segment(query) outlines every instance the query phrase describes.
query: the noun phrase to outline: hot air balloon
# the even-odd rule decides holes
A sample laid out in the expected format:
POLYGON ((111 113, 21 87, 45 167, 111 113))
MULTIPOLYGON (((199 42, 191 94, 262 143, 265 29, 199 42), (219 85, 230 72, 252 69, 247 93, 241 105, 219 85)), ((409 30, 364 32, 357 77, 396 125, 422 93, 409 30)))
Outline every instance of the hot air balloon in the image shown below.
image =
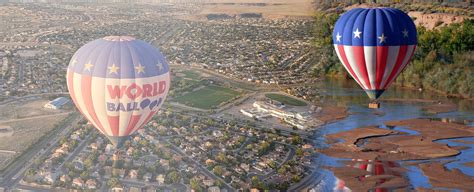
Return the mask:
MULTIPOLYGON (((394 176, 400 177, 402 175, 402 171, 399 164, 395 162, 391 161, 370 160, 358 159, 352 159, 350 163, 346 166, 350 169, 354 168, 363 170, 368 173, 365 175, 360 175, 356 177, 351 177, 360 181, 369 180, 369 182, 375 182, 376 187, 373 191, 377 192, 390 191, 385 187, 379 187, 388 180, 386 179, 394 176), (382 177, 385 175, 387 177, 382 177)), ((336 178, 335 186, 333 191, 351 191, 347 186, 345 181, 338 178, 336 178)))
POLYGON ((89 122, 112 142, 119 149, 129 136, 144 126, 160 108, 166 98, 169 88, 170 82, 169 67, 164 57, 157 48, 143 41, 127 36, 108 36, 88 43, 76 51, 69 64, 67 71, 67 85, 71 98, 78 109, 89 122))
POLYGON ((403 70, 406 67, 414 53, 417 43, 417 33, 415 25, 410 17, 399 9, 383 8, 355 8, 341 15, 335 25, 333 33, 333 41, 336 52, 342 64, 355 81, 362 87, 375 105, 375 109, 379 107, 377 100, 403 70))

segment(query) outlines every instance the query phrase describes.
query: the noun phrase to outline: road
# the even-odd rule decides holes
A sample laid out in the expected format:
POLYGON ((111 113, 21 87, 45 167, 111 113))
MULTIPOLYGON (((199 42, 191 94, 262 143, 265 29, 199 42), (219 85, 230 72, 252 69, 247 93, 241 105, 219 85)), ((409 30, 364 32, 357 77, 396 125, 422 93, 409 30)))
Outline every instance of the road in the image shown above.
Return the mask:
POLYGON ((74 113, 72 112, 68 112, 64 113, 59 113, 48 115, 44 115, 29 117, 26 118, 12 119, 4 121, 0 121, 0 124, 8 123, 12 123, 14 122, 27 120, 40 119, 50 117, 58 116, 63 115, 67 115, 71 113, 74 113))
POLYGON ((16 188, 22 190, 28 191, 41 192, 49 192, 52 190, 48 189, 41 188, 38 186, 39 187, 34 187, 26 185, 19 184, 16 188))
POLYGON ((17 96, 10 97, 7 99, 1 102, 0 101, 0 105, 4 105, 12 102, 19 101, 25 101, 31 99, 35 99, 37 97, 41 97, 53 95, 69 96, 69 93, 67 92, 55 92, 53 93, 48 93, 32 94, 22 97, 15 97, 17 96))
POLYGON ((59 170, 66 171, 63 168, 64 164, 67 162, 72 162, 73 158, 77 157, 78 154, 82 151, 83 151, 84 147, 86 147, 89 140, 91 136, 91 133, 89 133, 78 145, 74 150, 73 152, 68 155, 60 166, 58 166, 57 170, 59 170))
POLYGON ((129 186, 134 186, 140 188, 142 188, 146 186, 152 186, 158 188, 163 188, 174 189, 178 191, 187 191, 187 189, 186 185, 180 183, 169 185, 164 185, 156 183, 145 182, 129 179, 120 179, 121 183, 125 184, 129 186))
MULTIPOLYGON (((306 139, 311 139, 312 135, 312 133, 304 131, 296 130, 294 130, 290 128, 277 127, 273 127, 273 129, 278 130, 280 131, 280 135, 287 136, 292 136, 292 134, 295 134, 300 136, 301 138, 306 139)), ((220 118, 221 120, 232 121, 238 120, 236 118, 230 117, 223 115, 221 115, 215 118, 220 118)), ((270 128, 266 127, 258 126, 253 127, 260 130, 271 130, 270 128)), ((238 121, 237 124, 240 126, 245 127, 247 126, 245 122, 238 121)))
POLYGON ((0 186, 5 188, 8 190, 14 188, 22 178, 26 170, 33 164, 35 159, 39 159, 43 156, 49 154, 55 146, 54 143, 58 142, 61 137, 67 134, 71 127, 79 122, 83 117, 79 115, 77 115, 71 119, 72 123, 66 123, 66 125, 56 130, 53 130, 50 134, 43 138, 35 144, 27 151, 26 151, 21 155, 11 164, 2 172, 2 179, 0 182, 0 186))
POLYGON ((279 142, 275 142, 282 145, 286 145, 289 149, 289 152, 288 150, 287 154, 283 160, 276 168, 269 172, 264 175, 259 176, 259 177, 261 180, 265 180, 269 178, 274 173, 284 164, 290 160, 295 156, 295 151, 294 147, 285 143, 279 142))
MULTIPOLYGON (((310 175, 309 175, 304 178, 299 182, 291 186, 288 190, 289 191, 307 191, 311 189, 312 188, 318 187, 318 186, 321 182, 323 180, 323 176, 319 173, 318 172, 313 170, 310 175)), ((328 191, 327 189, 323 191, 328 191)))
POLYGON ((169 144, 170 144, 172 150, 181 155, 189 158, 202 172, 207 174, 207 175, 215 180, 220 180, 224 185, 223 187, 227 189, 227 191, 235 191, 235 189, 231 186, 226 183, 222 178, 218 177, 212 173, 206 168, 204 167, 198 162, 191 157, 190 157, 178 147, 173 144, 174 143, 169 142, 166 140, 163 141, 169 144))

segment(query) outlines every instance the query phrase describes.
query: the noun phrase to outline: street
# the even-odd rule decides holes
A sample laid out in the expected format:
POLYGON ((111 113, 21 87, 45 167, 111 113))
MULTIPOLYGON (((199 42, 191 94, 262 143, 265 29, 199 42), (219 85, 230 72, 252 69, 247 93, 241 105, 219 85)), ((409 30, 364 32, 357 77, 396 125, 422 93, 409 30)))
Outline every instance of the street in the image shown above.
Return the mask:
POLYGON ((35 159, 41 159, 45 155, 50 153, 55 146, 54 144, 57 143, 62 136, 66 135, 69 130, 72 126, 77 124, 83 117, 74 113, 75 117, 74 116, 71 123, 67 123, 64 127, 54 130, 48 135, 47 135, 34 145, 32 145, 30 149, 22 154, 11 164, 3 171, 2 175, 2 179, 0 183, 0 186, 7 189, 13 189, 23 177, 24 172, 33 164, 35 159))

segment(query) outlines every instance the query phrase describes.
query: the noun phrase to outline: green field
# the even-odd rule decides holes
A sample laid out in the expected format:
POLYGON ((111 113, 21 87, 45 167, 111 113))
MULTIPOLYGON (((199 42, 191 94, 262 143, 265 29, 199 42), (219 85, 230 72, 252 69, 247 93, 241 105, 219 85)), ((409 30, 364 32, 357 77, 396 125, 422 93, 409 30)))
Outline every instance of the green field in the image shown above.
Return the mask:
POLYGON ((207 86, 203 88, 196 91, 185 94, 174 99, 174 101, 193 107, 204 109, 210 109, 214 108, 218 106, 222 103, 231 99, 239 95, 240 93, 231 89, 223 87, 217 86, 207 86))
POLYGON ((304 102, 300 100, 294 98, 279 94, 269 93, 270 94, 265 94, 265 96, 273 100, 275 100, 285 104, 286 105, 300 106, 304 106, 308 105, 304 102))
POLYGON ((194 80, 198 80, 200 76, 201 75, 193 71, 181 71, 183 72, 180 72, 184 74, 186 78, 189 78, 194 80))

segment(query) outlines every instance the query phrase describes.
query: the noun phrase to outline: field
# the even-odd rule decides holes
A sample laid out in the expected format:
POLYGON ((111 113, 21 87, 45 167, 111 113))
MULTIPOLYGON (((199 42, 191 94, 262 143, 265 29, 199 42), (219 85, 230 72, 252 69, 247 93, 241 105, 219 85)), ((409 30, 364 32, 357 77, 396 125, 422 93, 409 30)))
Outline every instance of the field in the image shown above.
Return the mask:
POLYGON ((222 103, 227 101, 239 95, 239 92, 233 90, 228 88, 218 86, 214 86, 210 85, 211 86, 206 86, 194 91, 178 97, 174 99, 174 101, 193 107, 204 109, 212 109, 218 107, 222 103))
POLYGON ((182 71, 181 73, 185 75, 185 77, 193 80, 198 80, 200 76, 201 75, 197 73, 192 71, 182 71))
POLYGON ((32 98, 24 98, 4 105, 0 105, 0 128, 8 128, 8 133, 4 129, 0 135, 0 169, 12 161, 15 156, 22 153, 44 135, 53 129, 55 124, 64 119, 69 113, 65 110, 55 110, 43 108, 43 105, 48 102, 48 99, 31 97, 32 98))
POLYGON ((14 155, 15 154, 11 153, 0 152, 0 170, 1 170, 11 161, 14 156, 14 155))
POLYGON ((217 13, 236 14, 253 12, 254 13, 262 13, 264 17, 269 18, 282 18, 288 16, 307 17, 313 15, 314 5, 312 4, 312 0, 294 0, 290 1, 286 0, 224 0, 211 0, 208 5, 204 6, 203 11, 202 9, 201 14, 217 13), (258 6, 257 3, 264 4, 264 6, 258 6), (216 3, 218 4, 211 4, 216 3))
POLYGON ((43 105, 49 101, 46 99, 35 99, 35 98, 31 100, 20 100, 3 105, 0 105, 0 124, 4 121, 8 121, 14 119, 30 118, 30 117, 46 115, 57 114, 65 111, 47 109, 43 108, 43 105))
POLYGON ((304 106, 308 105, 304 102, 300 100, 287 96, 279 94, 271 93, 267 94, 264 95, 269 98, 280 102, 286 104, 284 105, 300 106, 304 106))

